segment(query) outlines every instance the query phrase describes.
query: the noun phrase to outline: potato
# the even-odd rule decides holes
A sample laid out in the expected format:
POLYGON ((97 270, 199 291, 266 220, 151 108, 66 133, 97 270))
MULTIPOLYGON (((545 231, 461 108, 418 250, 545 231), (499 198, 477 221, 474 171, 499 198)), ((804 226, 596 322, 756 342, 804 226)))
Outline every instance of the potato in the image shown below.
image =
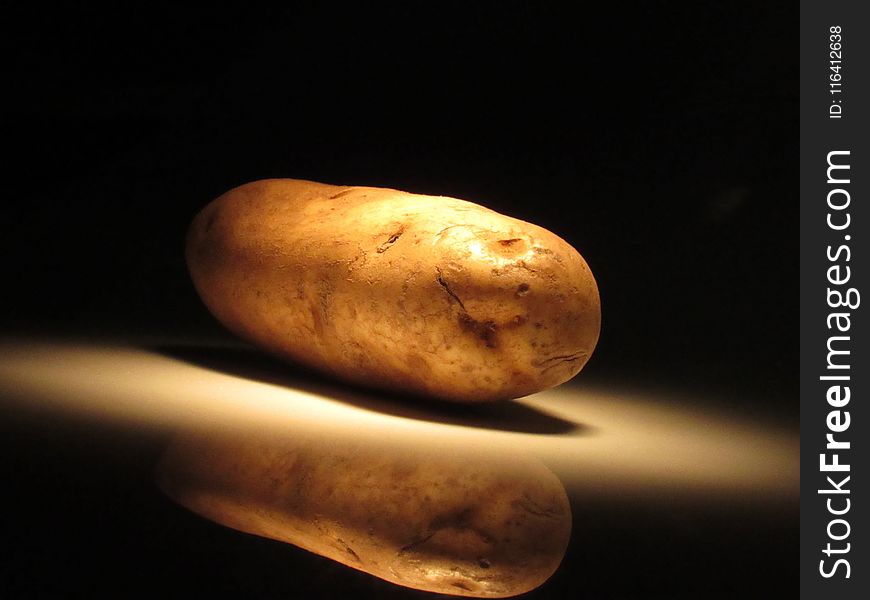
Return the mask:
POLYGON ((176 437, 158 467, 158 483, 170 497, 198 514, 232 528, 293 544, 399 585, 435 592, 474 597, 506 597, 529 591, 547 580, 562 561, 570 535, 571 513, 564 487, 554 475, 539 462, 514 456, 495 458, 476 452, 423 452, 342 440, 257 433, 242 435, 192 433, 176 437))
POLYGON ((585 261, 574 248, 550 231, 462 200, 367 187, 340 187, 299 180, 279 179, 253 182, 231 190, 208 205, 195 218, 189 230, 186 256, 194 285, 208 308, 228 329, 265 350, 351 382, 455 401, 489 401, 521 397, 559 384, 573 377, 587 362, 598 340, 601 308, 596 283, 585 261))

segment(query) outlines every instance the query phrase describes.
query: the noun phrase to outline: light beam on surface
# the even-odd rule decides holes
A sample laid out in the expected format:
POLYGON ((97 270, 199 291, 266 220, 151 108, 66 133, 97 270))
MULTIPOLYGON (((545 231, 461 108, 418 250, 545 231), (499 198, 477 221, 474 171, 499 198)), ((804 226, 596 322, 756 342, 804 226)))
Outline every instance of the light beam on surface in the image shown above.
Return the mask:
MULTIPOLYGON (((251 370, 213 368, 205 361, 180 358, 164 350, 120 344, 70 343, 10 339, 0 343, 0 410, 38 409, 168 428, 209 428, 272 427, 287 431, 319 432, 394 443, 397 447, 482 449, 524 452, 548 465, 560 478, 573 499, 621 496, 664 499, 697 498, 736 499, 751 494, 755 502, 797 502, 799 479, 799 445, 797 432, 772 420, 760 420, 698 400, 692 402, 662 394, 627 391, 617 386, 583 383, 584 379, 496 407, 433 406, 414 399, 401 399, 312 379, 289 366, 277 366, 267 359, 251 370)), ((194 354, 205 358, 226 351, 226 347, 199 347, 194 354)))

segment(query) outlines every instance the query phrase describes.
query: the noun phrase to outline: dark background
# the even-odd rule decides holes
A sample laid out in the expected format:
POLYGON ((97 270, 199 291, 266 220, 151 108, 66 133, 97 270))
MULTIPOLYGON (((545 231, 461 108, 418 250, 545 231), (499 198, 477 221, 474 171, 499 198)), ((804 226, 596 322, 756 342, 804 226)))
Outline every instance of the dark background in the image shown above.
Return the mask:
MULTIPOLYGON (((798 16, 796 3, 636 2, 578 5, 579 11, 521 3, 401 3, 377 7, 307 2, 285 3, 279 8, 135 5, 87 7, 2 3, 2 25, 4 182, 0 247, 3 263, 0 333, 101 336, 164 332, 176 337, 221 334, 191 287, 183 260, 183 237, 189 220, 208 201, 235 185, 265 177, 293 177, 339 184, 371 185, 464 198, 549 228, 580 249, 599 281, 603 311, 602 341, 585 371, 589 377, 630 379, 635 385, 665 385, 713 391, 746 411, 774 412, 797 424, 798 293, 798 16)), ((75 424, 41 423, 39 431, 24 417, 4 421, 4 481, 18 512, 9 516, 4 578, 17 596, 47 594, 56 589, 86 590, 96 596, 158 589, 164 574, 206 594, 242 590, 263 596, 302 594, 299 578, 310 575, 338 595, 344 585, 364 594, 405 596, 306 554, 181 517, 176 508, 144 491, 152 444, 134 445, 84 479, 69 474, 93 463, 75 424), (45 522, 39 498, 62 501, 70 512, 45 522), (128 514, 142 508, 141 492, 153 504, 142 524, 128 514), (164 542, 170 557, 154 563, 158 540, 164 542), (98 535, 91 528, 95 520, 108 523, 98 535)), ((725 522, 695 530, 629 555, 634 576, 625 576, 625 549, 615 545, 600 556, 582 555, 600 576, 584 582, 591 595, 713 593, 796 584, 796 532, 784 523, 769 524, 765 539, 725 522), (714 539, 705 556, 698 539, 714 539)), ((574 591, 572 575, 560 573, 553 589, 574 591)))

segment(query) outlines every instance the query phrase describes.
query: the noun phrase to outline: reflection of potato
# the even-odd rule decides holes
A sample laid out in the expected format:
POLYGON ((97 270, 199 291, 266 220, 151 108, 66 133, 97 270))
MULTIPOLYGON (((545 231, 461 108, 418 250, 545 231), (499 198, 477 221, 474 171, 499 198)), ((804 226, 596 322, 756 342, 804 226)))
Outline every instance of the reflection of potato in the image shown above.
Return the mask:
POLYGON ((540 463, 522 460, 486 460, 466 455, 414 455, 406 450, 375 449, 366 445, 328 441, 287 441, 261 434, 244 438, 191 436, 177 438, 162 460, 157 476, 162 488, 179 503, 208 518, 240 530, 288 542, 395 583, 414 588, 463 596, 500 597, 515 595, 537 587, 553 573, 564 555, 572 521, 566 494, 558 479, 540 463))
POLYGON ((416 195, 387 189, 333 186, 297 180, 263 180, 235 188, 207 206, 193 221, 188 235, 187 260, 197 290, 214 315, 235 333, 274 353, 352 381, 458 401, 483 401, 519 397, 559 384, 573 377, 588 360, 597 341, 600 324, 599 292, 588 266, 574 248, 548 230, 458 199, 416 195))

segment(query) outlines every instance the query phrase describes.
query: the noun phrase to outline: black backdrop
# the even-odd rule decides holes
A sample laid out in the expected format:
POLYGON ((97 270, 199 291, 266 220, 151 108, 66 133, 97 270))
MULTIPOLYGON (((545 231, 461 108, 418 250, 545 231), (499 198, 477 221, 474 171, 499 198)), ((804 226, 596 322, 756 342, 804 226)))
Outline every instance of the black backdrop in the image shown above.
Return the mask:
MULTIPOLYGON (((798 16, 795 2, 583 2, 576 9, 519 2, 397 3, 390 6, 289 1, 278 8, 132 5, 89 7, 2 3, 4 166, 2 228, 3 285, 0 333, 28 333, 212 335, 220 330, 199 303, 183 264, 183 236, 191 216, 209 200, 235 185, 264 177, 295 177, 332 183, 370 185, 465 198, 547 227, 580 249, 600 283, 604 319, 600 345, 586 369, 590 377, 628 377, 639 386, 661 384, 716 391, 748 410, 773 410, 797 422, 798 144, 798 16)), ((36 452, 7 465, 22 491, 39 479, 21 464, 43 469, 47 458, 36 452)), ((36 433, 19 427, 5 442, 19 454, 36 433)), ((56 466, 50 493, 65 494, 64 466, 56 466)), ((27 575, 38 570, 19 554, 12 566, 27 575)), ((28 538, 20 523, 13 540, 28 538)), ((95 473, 93 486, 108 485, 95 473)))

